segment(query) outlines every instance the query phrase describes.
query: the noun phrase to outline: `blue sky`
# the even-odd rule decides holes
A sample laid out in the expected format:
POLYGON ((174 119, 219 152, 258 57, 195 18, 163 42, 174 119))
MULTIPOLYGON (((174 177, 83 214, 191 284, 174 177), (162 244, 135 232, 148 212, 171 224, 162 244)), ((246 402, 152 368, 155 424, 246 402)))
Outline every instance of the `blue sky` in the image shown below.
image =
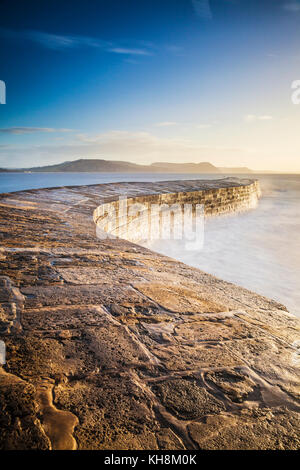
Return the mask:
POLYGON ((248 166, 252 168, 300 172, 300 146, 299 131, 300 107, 291 103, 291 83, 300 78, 300 1, 292 0, 79 0, 29 0, 25 1, 4 0, 1 6, 0 31, 0 80, 6 81, 6 105, 0 105, 0 167, 22 167, 55 163, 80 158, 99 158, 125 160, 141 163, 160 161, 209 161, 220 166, 248 166))

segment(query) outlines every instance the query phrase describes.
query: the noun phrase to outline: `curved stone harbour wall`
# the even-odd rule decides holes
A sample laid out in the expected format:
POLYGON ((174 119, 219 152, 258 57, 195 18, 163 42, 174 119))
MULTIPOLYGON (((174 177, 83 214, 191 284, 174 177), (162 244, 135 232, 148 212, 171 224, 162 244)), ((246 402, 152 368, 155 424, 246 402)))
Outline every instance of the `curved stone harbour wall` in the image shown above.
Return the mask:
POLYGON ((105 234, 122 238, 131 241, 138 241, 156 238, 163 238, 169 228, 174 233, 179 233, 188 214, 195 218, 213 216, 231 213, 249 209, 255 207, 261 194, 260 186, 258 180, 241 180, 237 185, 237 180, 227 178, 223 180, 218 180, 220 187, 209 188, 154 194, 149 194, 126 198, 122 197, 102 204, 95 209, 93 217, 97 227, 98 238, 105 238, 105 234), (222 182, 228 185, 231 181, 232 185, 222 187, 222 182))
POLYGON ((300 449, 299 403, 299 319, 289 314, 281 304, 121 238, 96 239, 92 213, 97 223, 103 204, 118 201, 119 195, 139 202, 159 201, 204 202, 206 215, 244 209, 253 205, 259 196, 259 184, 249 180, 224 179, 212 181, 180 181, 121 183, 33 190, 0 195, 0 341, 4 341, 6 356, 0 365, 0 449, 14 450, 87 449, 169 450, 226 449, 300 449))

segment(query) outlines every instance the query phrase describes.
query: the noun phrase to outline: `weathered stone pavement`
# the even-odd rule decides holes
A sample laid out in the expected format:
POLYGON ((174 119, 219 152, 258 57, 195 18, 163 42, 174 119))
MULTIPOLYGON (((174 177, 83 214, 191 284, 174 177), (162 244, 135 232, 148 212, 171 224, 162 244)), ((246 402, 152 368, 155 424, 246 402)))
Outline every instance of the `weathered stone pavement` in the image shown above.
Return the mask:
POLYGON ((92 212, 102 203, 116 199, 121 194, 132 197, 173 192, 203 191, 246 186, 252 182, 239 183, 225 180, 221 182, 126 183, 37 190, 0 195, 1 244, 0 253, 0 331, 7 348, 7 364, 0 369, 0 448, 8 449, 298 449, 300 444, 299 419, 299 321, 280 304, 122 239, 97 240, 92 212))

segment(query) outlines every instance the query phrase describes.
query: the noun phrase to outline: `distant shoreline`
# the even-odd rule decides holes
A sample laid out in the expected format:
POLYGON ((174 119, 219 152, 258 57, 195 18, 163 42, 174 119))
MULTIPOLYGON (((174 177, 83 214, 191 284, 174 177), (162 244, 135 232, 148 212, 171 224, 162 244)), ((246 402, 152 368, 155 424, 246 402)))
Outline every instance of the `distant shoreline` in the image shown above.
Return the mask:
POLYGON ((0 168, 0 172, 34 173, 57 172, 93 172, 136 173, 152 173, 156 174, 167 173, 181 174, 184 173, 188 174, 227 173, 231 173, 248 174, 254 172, 246 167, 237 167, 233 168, 217 167, 208 162, 190 163, 180 163, 158 162, 147 165, 138 164, 125 161, 119 161, 99 159, 80 159, 73 161, 68 161, 58 164, 34 167, 22 168, 0 168))
POLYGON ((169 171, 153 172, 147 172, 141 171, 137 172, 127 171, 78 171, 75 170, 71 171, 62 170, 58 171, 50 171, 46 170, 34 171, 23 170, 13 169, 0 169, 0 174, 10 173, 25 174, 43 174, 48 173, 52 174, 59 173, 75 173, 108 174, 114 173, 123 174, 130 174, 134 173, 139 174, 172 174, 176 175, 181 174, 201 175, 212 174, 216 174, 216 176, 231 175, 233 174, 238 175, 245 175, 249 174, 254 175, 299 175, 300 172, 294 172, 268 171, 250 170, 249 173, 245 172, 221 172, 217 173, 203 172, 199 173, 193 172, 173 172, 169 171))

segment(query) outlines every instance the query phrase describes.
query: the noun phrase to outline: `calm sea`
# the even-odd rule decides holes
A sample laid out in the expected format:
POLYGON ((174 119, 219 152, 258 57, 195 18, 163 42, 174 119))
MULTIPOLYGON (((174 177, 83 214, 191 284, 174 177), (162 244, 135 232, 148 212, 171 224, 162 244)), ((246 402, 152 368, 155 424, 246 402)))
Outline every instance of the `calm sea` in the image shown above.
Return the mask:
MULTIPOLYGON (((281 302, 291 311, 300 317, 300 175, 248 175, 260 179, 263 195, 256 209, 234 215, 208 219, 205 224, 205 239, 203 248, 195 251, 185 251, 183 241, 168 241, 152 242, 151 248, 215 275, 225 280, 238 284, 256 292, 281 302)), ((122 181, 152 181, 182 179, 217 179, 218 175, 185 175, 164 174, 156 175, 144 174, 62 173, 33 173, 29 174, 7 173, 0 173, 0 192, 8 192, 26 189, 70 185, 95 184, 122 181)))

